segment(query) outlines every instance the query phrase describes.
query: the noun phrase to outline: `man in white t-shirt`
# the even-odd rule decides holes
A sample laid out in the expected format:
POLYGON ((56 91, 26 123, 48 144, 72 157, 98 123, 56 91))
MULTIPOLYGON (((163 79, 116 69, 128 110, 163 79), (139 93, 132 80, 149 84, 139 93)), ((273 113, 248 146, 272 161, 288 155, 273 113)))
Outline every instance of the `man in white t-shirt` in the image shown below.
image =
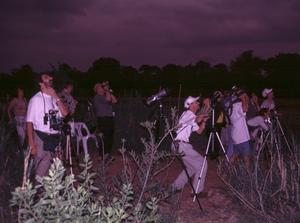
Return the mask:
MULTIPOLYGON (((176 146, 177 152, 183 155, 182 159, 188 173, 189 177, 194 177, 193 186, 195 190, 197 185, 198 179, 200 175, 202 165, 205 159, 197 152, 189 142, 189 138, 192 132, 196 132, 200 134, 204 131, 207 118, 209 118, 204 115, 198 116, 195 114, 199 108, 199 103, 198 101, 199 97, 193 97, 189 96, 184 102, 184 106, 187 110, 183 112, 179 120, 179 127, 177 131, 176 130, 177 135, 175 139, 176 146)), ((184 169, 179 175, 172 185, 174 189, 179 190, 183 188, 188 181, 188 177, 184 169)), ((198 194, 203 191, 207 168, 207 161, 204 166, 204 170, 198 191, 194 191, 198 194)))
POLYGON ((274 94, 272 89, 267 89, 267 88, 262 91, 262 95, 265 99, 262 103, 260 107, 262 108, 266 108, 270 111, 271 111, 275 109, 274 94))
POLYGON ((30 99, 28 107, 26 120, 27 124, 27 130, 28 142, 31 152, 34 157, 34 161, 35 171, 36 176, 42 177, 46 175, 51 164, 52 157, 56 147, 58 146, 59 140, 58 130, 54 126, 51 117, 55 117, 57 119, 61 117, 65 117, 68 113, 68 111, 64 104, 55 91, 52 86, 52 77, 48 74, 42 74, 39 81, 40 91, 36 94, 30 99))
POLYGON ((250 171, 250 158, 252 154, 252 151, 250 143, 250 137, 246 121, 246 113, 248 109, 249 99, 247 95, 244 91, 240 90, 240 91, 236 93, 240 100, 236 102, 232 105, 232 109, 230 117, 231 129, 231 137, 233 144, 233 154, 230 159, 230 163, 234 163, 239 156, 243 157, 247 170, 250 171))

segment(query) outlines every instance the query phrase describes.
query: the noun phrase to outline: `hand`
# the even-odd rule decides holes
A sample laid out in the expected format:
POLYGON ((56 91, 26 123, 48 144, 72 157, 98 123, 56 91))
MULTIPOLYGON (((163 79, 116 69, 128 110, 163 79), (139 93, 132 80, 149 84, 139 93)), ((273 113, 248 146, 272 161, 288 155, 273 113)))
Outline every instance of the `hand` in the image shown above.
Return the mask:
POLYGON ((51 96, 56 99, 57 97, 58 99, 58 96, 56 92, 53 88, 49 86, 45 86, 44 84, 40 84, 42 92, 50 96, 51 96))
POLYGON ((201 114, 196 117, 196 122, 198 123, 207 121, 209 118, 210 117, 206 114, 201 114))

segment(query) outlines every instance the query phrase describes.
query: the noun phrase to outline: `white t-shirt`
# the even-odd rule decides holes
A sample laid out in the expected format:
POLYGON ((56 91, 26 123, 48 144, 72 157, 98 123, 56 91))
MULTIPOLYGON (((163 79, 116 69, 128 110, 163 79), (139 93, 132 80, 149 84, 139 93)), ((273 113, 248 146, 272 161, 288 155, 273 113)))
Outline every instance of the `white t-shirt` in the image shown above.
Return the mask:
POLYGON ((192 111, 188 110, 184 112, 183 113, 179 120, 179 129, 176 131, 177 135, 176 140, 180 140, 182 141, 189 142, 189 138, 192 132, 197 131, 199 128, 198 124, 196 122, 196 116, 192 111))
POLYGON ((269 111, 274 109, 275 108, 275 104, 273 100, 270 102, 270 101, 266 99, 266 100, 263 101, 261 105, 261 108, 267 108, 269 111))
POLYGON ((242 106, 242 102, 237 102, 232 105, 232 113, 230 117, 230 121, 232 126, 231 129, 231 136, 233 144, 239 144, 250 140, 250 137, 246 121, 246 113, 243 111, 242 106))
POLYGON ((39 92, 36 94, 30 99, 27 112, 26 122, 30 122, 34 124, 33 125, 34 130, 37 130, 46 133, 51 134, 55 134, 59 132, 50 128, 49 114, 48 119, 46 126, 44 123, 44 119, 45 113, 49 113, 49 110, 54 110, 59 111, 58 113, 58 117, 62 117, 62 116, 56 104, 55 99, 48 95, 41 92, 39 92))

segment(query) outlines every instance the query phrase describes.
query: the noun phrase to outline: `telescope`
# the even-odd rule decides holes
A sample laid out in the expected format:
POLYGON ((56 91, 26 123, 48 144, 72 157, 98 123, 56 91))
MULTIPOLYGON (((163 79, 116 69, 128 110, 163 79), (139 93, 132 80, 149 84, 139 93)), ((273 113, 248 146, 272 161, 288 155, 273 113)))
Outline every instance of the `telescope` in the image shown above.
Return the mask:
POLYGON ((161 99, 169 94, 169 89, 165 88, 162 89, 158 92, 155 94, 151 96, 146 99, 146 104, 149 105, 150 105, 157 101, 161 100, 161 99))

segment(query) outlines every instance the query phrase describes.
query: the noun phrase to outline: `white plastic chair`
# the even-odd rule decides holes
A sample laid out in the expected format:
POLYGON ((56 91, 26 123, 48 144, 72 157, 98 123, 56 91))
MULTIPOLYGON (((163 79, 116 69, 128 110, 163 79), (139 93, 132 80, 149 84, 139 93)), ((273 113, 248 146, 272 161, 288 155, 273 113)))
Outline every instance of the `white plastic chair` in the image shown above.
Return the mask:
POLYGON ((88 154, 88 145, 87 143, 89 138, 91 138, 95 140, 95 145, 96 143, 97 149, 99 147, 97 138, 95 134, 91 134, 85 123, 81 122, 75 122, 74 124, 74 128, 77 144, 76 143, 77 149, 77 155, 79 155, 80 142, 82 141, 82 143, 85 155, 86 154, 88 154))

